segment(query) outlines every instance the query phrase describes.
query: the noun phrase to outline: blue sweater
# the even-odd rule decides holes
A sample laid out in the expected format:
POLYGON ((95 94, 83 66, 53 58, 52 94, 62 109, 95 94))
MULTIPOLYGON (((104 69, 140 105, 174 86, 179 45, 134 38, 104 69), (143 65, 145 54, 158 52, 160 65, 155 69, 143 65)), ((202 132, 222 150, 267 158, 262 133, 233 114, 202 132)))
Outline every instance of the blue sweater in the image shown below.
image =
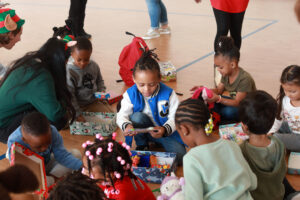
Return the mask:
MULTIPOLYGON (((82 161, 76 158, 70 153, 66 150, 63 144, 63 140, 61 136, 55 127, 51 125, 51 135, 52 133, 51 143, 48 148, 45 152, 35 152, 44 158, 45 166, 50 160, 51 153, 55 154, 54 155, 55 160, 59 162, 62 165, 66 167, 71 169, 76 170, 80 169, 82 166, 82 161)), ((21 126, 20 126, 9 136, 7 146, 8 144, 9 152, 9 160, 10 158, 10 149, 13 143, 17 142, 22 145, 31 150, 30 146, 22 140, 21 126)))

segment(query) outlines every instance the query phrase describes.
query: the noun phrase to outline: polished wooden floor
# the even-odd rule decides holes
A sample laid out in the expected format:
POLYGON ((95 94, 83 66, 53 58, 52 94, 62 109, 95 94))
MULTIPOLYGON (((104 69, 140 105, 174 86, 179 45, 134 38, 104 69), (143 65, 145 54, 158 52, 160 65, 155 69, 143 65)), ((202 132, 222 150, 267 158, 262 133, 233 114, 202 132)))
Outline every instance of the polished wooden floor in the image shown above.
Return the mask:
MULTIPOLYGON (((249 4, 245 17, 243 28, 243 38, 240 66, 252 74, 259 89, 265 90, 275 97, 279 90, 279 77, 284 67, 293 64, 300 64, 300 27, 293 12, 294 0, 252 0, 249 4)), ((205 85, 209 87, 213 87, 213 58, 212 54, 214 37, 216 32, 216 26, 209 0, 204 0, 198 5, 192 0, 163 0, 168 10, 169 23, 172 30, 172 35, 164 35, 158 38, 146 42, 152 48, 157 48, 157 53, 162 61, 171 61, 178 69, 177 81, 168 84, 178 92, 183 93, 181 100, 190 96, 189 89, 194 85, 205 85)), ((99 64, 108 89, 122 93, 125 88, 123 83, 115 83, 120 78, 118 74, 118 57, 123 47, 131 41, 132 37, 125 35, 125 31, 129 31, 139 36, 144 35, 150 25, 146 4, 144 0, 117 0, 111 1, 101 0, 93 1, 89 0, 86 11, 85 30, 93 35, 92 41, 94 48, 92 58, 99 64)), ((52 34, 52 26, 62 26, 68 14, 69 0, 10 0, 11 7, 15 8, 19 16, 26 19, 22 39, 11 51, 0 49, 0 62, 6 65, 28 52, 38 49, 52 34)), ((66 148, 80 148, 81 143, 89 138, 85 136, 71 136, 68 131, 62 131, 66 148)), ((296 189, 300 190, 300 176, 287 176, 296 189)), ((0 170, 5 169, 8 165, 6 160, 1 160, 0 165, 0 170)), ((6 145, 0 144, 0 154, 5 153, 6 145)), ((178 169, 178 174, 182 176, 182 169, 178 169)), ((151 189, 159 186, 151 184, 151 189)))

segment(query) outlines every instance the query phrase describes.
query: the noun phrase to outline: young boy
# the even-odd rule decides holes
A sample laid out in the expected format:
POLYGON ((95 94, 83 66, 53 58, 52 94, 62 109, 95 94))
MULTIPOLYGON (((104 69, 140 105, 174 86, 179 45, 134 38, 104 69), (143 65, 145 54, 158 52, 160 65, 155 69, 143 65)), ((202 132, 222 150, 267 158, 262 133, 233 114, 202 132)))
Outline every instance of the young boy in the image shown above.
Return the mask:
POLYGON ((105 92, 106 88, 98 64, 90 59, 92 52, 92 45, 90 41, 85 37, 79 37, 75 39, 76 43, 71 49, 71 55, 68 61, 67 66, 67 82, 69 90, 73 97, 73 105, 76 110, 77 121, 85 121, 84 117, 81 114, 82 110, 88 110, 96 112, 105 111, 111 111, 106 106, 97 104, 97 110, 92 110, 94 109, 85 107, 97 101, 94 95, 95 92, 105 92))
POLYGON ((256 91, 247 94, 246 98, 242 100, 239 106, 239 114, 242 126, 244 132, 249 135, 249 139, 242 143, 240 147, 246 160, 247 160, 253 172, 256 174, 258 182, 257 189, 251 192, 253 199, 258 200, 272 199, 273 200, 282 200, 285 193, 285 188, 283 181, 286 173, 285 152, 284 144, 280 140, 275 137, 266 135, 273 125, 276 116, 277 104, 274 98, 264 91, 256 91))
MULTIPOLYGON (((82 165, 81 156, 80 152, 77 150, 73 150, 73 155, 65 149, 63 144, 63 140, 61 136, 55 127, 51 125, 45 115, 37 112, 32 112, 24 117, 22 121, 21 126, 18 128, 9 136, 7 146, 8 144, 8 155, 10 160, 10 150, 13 143, 16 142, 35 152, 44 158, 45 166, 47 175, 58 177, 58 178, 71 171, 80 169, 82 165), (53 159, 52 153, 55 157, 53 159)), ((47 176, 47 183, 49 180, 47 176)))

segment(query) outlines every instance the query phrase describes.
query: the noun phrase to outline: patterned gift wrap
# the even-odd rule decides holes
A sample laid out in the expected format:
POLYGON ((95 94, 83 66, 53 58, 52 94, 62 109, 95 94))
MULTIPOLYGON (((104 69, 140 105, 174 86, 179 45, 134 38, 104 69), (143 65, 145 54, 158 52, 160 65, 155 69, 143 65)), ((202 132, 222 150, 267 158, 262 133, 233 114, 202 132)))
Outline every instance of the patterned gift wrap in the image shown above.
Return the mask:
POLYGON ((116 113, 112 113, 92 112, 83 112, 82 115, 83 115, 87 122, 79 122, 77 121, 73 122, 70 126, 70 133, 73 135, 87 135, 92 136, 97 134, 101 134, 103 136, 109 136, 117 129, 116 118, 116 113))
POLYGON ((176 69, 174 65, 169 61, 165 62, 159 62, 161 74, 162 76, 162 81, 167 82, 172 81, 176 81, 176 69))
POLYGON ((138 155, 155 155, 157 158, 157 163, 161 165, 170 165, 170 169, 164 169, 153 167, 154 168, 148 167, 132 167, 133 169, 133 173, 138 177, 144 181, 147 182, 155 183, 160 184, 165 177, 166 176, 171 174, 171 172, 175 172, 175 171, 177 167, 176 157, 176 153, 167 152, 163 152, 143 151, 131 151, 133 155, 137 154, 138 155))
POLYGON ((248 139, 249 138, 247 134, 243 133, 243 132, 242 128, 241 123, 234 123, 232 124, 220 125, 219 128, 219 133, 220 137, 224 139, 233 141, 239 144, 241 144, 243 141, 248 139))
POLYGON ((288 174, 296 174, 300 175, 300 152, 291 152, 289 157, 288 164, 288 174))

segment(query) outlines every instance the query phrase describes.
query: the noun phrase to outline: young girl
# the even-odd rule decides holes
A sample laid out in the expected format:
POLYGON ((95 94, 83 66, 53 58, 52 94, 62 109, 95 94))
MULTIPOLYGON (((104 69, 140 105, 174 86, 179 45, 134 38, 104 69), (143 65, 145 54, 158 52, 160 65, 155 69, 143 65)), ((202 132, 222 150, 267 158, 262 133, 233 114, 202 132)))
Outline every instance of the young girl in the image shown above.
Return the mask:
POLYGON ((67 66, 67 82, 69 90, 72 95, 72 102, 74 107, 76 111, 77 121, 85 121, 84 117, 80 113, 85 110, 96 112, 105 111, 112 111, 107 104, 101 104, 97 100, 94 95, 95 92, 105 92, 106 88, 98 64, 92 60, 89 59, 92 53, 92 44, 88 38, 84 37, 79 37, 75 39, 75 45, 71 47, 71 55, 68 61, 67 66), (98 104, 93 106, 93 103, 98 104))
POLYGON ((278 112, 276 117, 275 122, 269 133, 275 133, 275 136, 279 138, 285 145, 286 149, 293 151, 300 152, 300 66, 292 65, 285 68, 282 73, 280 80, 281 84, 279 93, 277 98, 278 106, 278 112))
POLYGON ((144 150, 148 148, 148 141, 156 142, 162 145, 167 152, 176 152, 180 163, 186 151, 184 146, 175 128, 174 117, 179 101, 174 90, 160 82, 161 78, 159 65, 153 57, 155 55, 150 51, 145 51, 135 65, 133 71, 133 77, 135 84, 123 94, 123 99, 121 102, 121 108, 117 114, 117 125, 124 131, 126 138, 126 143, 131 145, 133 135, 137 146, 137 150, 144 150), (134 131, 130 131, 134 128, 148 128, 153 126, 153 130, 145 133, 138 133, 134 131))
POLYGON ((257 180, 243 156, 239 147, 236 143, 226 140, 218 139, 206 134, 205 127, 211 115, 203 101, 196 99, 187 99, 180 104, 176 112, 175 121, 177 129, 182 139, 191 149, 183 158, 183 166, 185 182, 185 199, 252 199, 250 191, 255 189, 257 185, 257 180))
MULTIPOLYGON (((218 69, 222 76, 221 83, 219 83, 216 89, 213 89, 214 93, 213 98, 206 100, 209 102, 216 102, 215 107, 215 111, 221 115, 221 119, 225 124, 227 120, 228 121, 238 121, 238 111, 237 107, 242 99, 244 99, 247 93, 256 90, 255 82, 249 73, 240 68, 238 64, 239 64, 240 54, 239 49, 235 46, 232 38, 225 36, 221 36, 218 41, 215 55, 214 59, 214 63, 218 69), (224 92, 229 94, 225 96, 224 92)), ((193 91, 197 89, 197 87, 193 87, 191 90, 193 91)))
POLYGON ((108 198, 112 199, 121 200, 130 200, 134 199, 145 200, 156 200, 153 194, 147 185, 141 180, 134 175, 131 170, 132 164, 130 148, 126 143, 119 143, 114 140, 109 138, 104 140, 98 133, 94 143, 88 141, 82 145, 85 147, 85 152, 83 158, 83 168, 82 170, 83 174, 90 176, 91 178, 98 179, 99 187, 101 187, 108 198))

